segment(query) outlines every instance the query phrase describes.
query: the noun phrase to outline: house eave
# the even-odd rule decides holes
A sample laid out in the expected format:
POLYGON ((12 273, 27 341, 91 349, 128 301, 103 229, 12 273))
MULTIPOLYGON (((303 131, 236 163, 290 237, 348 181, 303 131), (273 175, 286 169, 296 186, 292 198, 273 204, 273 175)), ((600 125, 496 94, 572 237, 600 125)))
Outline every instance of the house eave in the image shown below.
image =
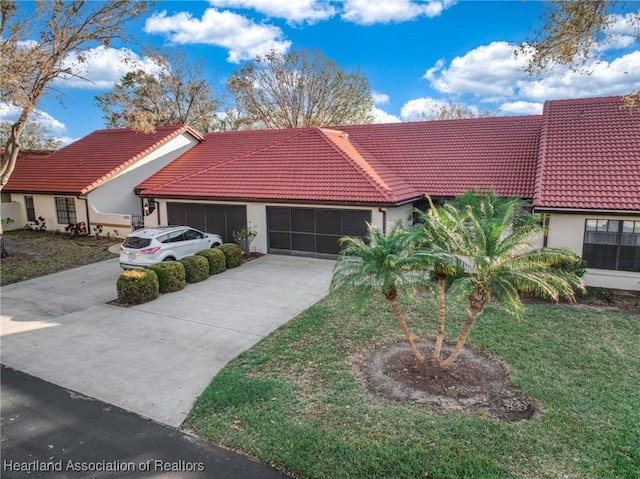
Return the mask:
POLYGON ((326 205, 337 206, 380 207, 396 207, 406 205, 418 200, 422 197, 420 196, 396 202, 364 202, 360 201, 356 202, 331 200, 309 199, 279 198, 256 198, 234 197, 203 197, 176 195, 157 195, 139 192, 138 195, 142 198, 151 198, 172 200, 195 201, 226 202, 266 203, 285 204, 326 205))
POLYGON ((604 214, 611 215, 634 216, 640 215, 640 210, 628 210, 606 209, 572 208, 546 207, 534 206, 534 212, 539 213, 557 213, 580 214, 604 214))

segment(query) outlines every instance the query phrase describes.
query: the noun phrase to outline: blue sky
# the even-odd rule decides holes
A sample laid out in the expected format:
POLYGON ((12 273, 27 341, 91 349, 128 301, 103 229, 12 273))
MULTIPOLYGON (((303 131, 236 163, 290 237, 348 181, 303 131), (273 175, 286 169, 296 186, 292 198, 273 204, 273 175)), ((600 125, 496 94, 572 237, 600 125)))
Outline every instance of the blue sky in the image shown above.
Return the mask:
MULTIPOLYGON (((488 110, 500 115, 540 114, 544 100, 625 94, 640 89, 640 46, 621 14, 615 26, 613 41, 594 50, 589 76, 558 67, 540 77, 530 77, 523 72, 526 57, 513 57, 515 45, 532 37, 543 10, 543 4, 537 1, 361 0, 212 0, 207 1, 159 2, 150 14, 127 27, 141 44, 115 45, 110 49, 93 49, 83 65, 83 75, 93 81, 67 81, 56 85, 58 96, 48 95, 38 106, 37 119, 48 127, 51 134, 68 142, 105 127, 101 112, 95 104, 94 97, 107 91, 125 74, 127 68, 121 60, 125 53, 133 57, 139 65, 149 65, 142 55, 143 46, 160 47, 170 52, 183 51, 191 61, 203 60, 208 80, 218 94, 223 93, 226 78, 250 59, 273 48, 281 52, 304 49, 318 49, 345 70, 359 69, 368 79, 376 100, 377 122, 413 121, 443 102, 452 101, 480 111, 488 110)), ((15 109, 0 104, 0 120, 11 120, 15 115, 15 109)), ((26 12, 34 5, 30 2, 19 2, 19 9, 26 12)), ((640 4, 629 1, 626 7, 638 10, 640 4)))

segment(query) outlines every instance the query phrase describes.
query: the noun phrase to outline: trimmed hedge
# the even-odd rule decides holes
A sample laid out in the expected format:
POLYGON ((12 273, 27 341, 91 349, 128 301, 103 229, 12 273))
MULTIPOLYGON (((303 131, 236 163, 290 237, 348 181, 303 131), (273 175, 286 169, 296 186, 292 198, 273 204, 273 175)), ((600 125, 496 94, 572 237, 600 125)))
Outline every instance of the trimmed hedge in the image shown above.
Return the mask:
POLYGON ((175 261, 163 261, 165 262, 150 266, 149 269, 155 272, 158 278, 160 293, 168 293, 184 289, 186 285, 186 278, 185 267, 181 262, 175 261))
POLYGON ((194 283, 202 281, 208 278, 209 274, 209 262, 204 256, 196 255, 189 256, 179 260, 184 266, 185 269, 186 283, 194 283))
POLYGON ((159 284, 158 277, 154 271, 146 269, 147 270, 129 270, 122 273, 119 277, 117 281, 118 302, 122 304, 132 305, 145 303, 159 297, 159 284))
POLYGON ((224 253, 218 248, 211 248, 196 252, 195 254, 205 257, 209 263, 209 274, 212 275, 220 273, 226 271, 226 261, 224 253))
POLYGON ((218 247, 224 254, 227 268, 233 268, 241 265, 242 261, 242 249, 238 244, 234 243, 225 243, 218 247))

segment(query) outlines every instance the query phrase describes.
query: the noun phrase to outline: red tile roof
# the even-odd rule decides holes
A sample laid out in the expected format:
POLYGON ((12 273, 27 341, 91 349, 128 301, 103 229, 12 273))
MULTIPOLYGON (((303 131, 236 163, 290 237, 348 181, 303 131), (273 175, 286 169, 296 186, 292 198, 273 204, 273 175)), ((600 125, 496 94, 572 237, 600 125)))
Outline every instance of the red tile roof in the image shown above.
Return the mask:
POLYGON ((33 156, 20 158, 4 190, 9 191, 85 194, 124 169, 143 158, 148 154, 172 139, 187 131, 197 138, 202 138, 198 133, 185 125, 176 126, 158 127, 154 133, 148 134, 126 129, 99 130, 47 156, 33 156))
POLYGON ((422 194, 356 144, 340 131, 317 128, 226 132, 208 134, 203 142, 138 186, 137 190, 148 196, 198 198, 325 202, 379 203, 394 204, 419 198, 422 194))
POLYGON ((602 98, 550 101, 545 104, 544 119, 540 148, 540 161, 537 179, 534 206, 554 208, 640 211, 640 111, 623 109, 620 96, 602 98))
POLYGON ((487 190, 493 188, 501 194, 532 198, 541 116, 520 117, 339 127, 340 129, 302 129, 214 133, 207 135, 205 141, 137 187, 144 195, 203 198, 372 203, 399 203, 420 197, 425 193, 435 196, 453 196, 472 188, 487 190))
POLYGON ((432 196, 448 197, 457 195, 471 189, 489 190, 494 189, 501 195, 517 195, 527 198, 533 198, 537 157, 539 132, 542 122, 542 116, 522 116, 518 117, 500 117, 376 125, 347 126, 342 128, 355 141, 416 189, 432 196))

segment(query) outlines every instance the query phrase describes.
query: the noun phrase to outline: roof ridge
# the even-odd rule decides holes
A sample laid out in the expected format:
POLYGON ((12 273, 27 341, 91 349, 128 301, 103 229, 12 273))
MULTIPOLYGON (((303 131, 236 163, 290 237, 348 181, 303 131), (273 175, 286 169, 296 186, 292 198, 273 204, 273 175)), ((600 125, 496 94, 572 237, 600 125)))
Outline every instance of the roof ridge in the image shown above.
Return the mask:
POLYGON ((544 173, 547 148, 548 125, 550 121, 550 116, 547 111, 551 108, 551 102, 548 100, 544 102, 543 108, 542 121, 538 137, 539 142, 536 163, 536 172, 534 180, 534 189, 532 202, 533 206, 537 206, 540 203, 543 192, 543 184, 542 177, 544 173))
MULTIPOLYGON (((301 135, 309 133, 310 129, 300 129, 298 133, 279 139, 260 148, 250 150, 226 160, 222 161, 202 170, 196 171, 192 173, 172 179, 159 185, 155 185, 154 188, 159 188, 193 177, 229 164, 245 157, 253 155, 258 152, 262 151, 301 135)), ((268 131, 266 130, 249 130, 252 131, 268 131)), ((215 137, 215 133, 207 136, 215 137)), ((144 194, 144 189, 139 193, 144 194)), ((230 132, 219 132, 222 133, 232 133, 230 132)))
POLYGON ((386 174, 393 176, 395 181, 399 181, 405 186, 413 188, 409 185, 398 175, 386 166, 376 157, 358 143, 349 139, 349 134, 341 130, 325 128, 318 128, 322 135, 329 141, 332 146, 340 152, 342 156, 355 166, 362 176, 366 178, 378 191, 391 201, 397 201, 397 197, 394 192, 393 188, 388 185, 388 181, 383 178, 378 170, 380 168, 384 169, 386 174), (351 155, 329 136, 330 134, 338 136, 351 146, 357 157, 351 155), (377 170, 362 153, 379 163, 377 170))
POLYGON ((196 130, 185 124, 181 125, 175 125, 173 130, 137 154, 130 158, 111 170, 107 173, 80 190, 80 194, 84 195, 94 189, 117 173, 125 169, 134 164, 158 148, 185 132, 189 132, 193 136, 199 141, 202 141, 202 136, 196 130))

